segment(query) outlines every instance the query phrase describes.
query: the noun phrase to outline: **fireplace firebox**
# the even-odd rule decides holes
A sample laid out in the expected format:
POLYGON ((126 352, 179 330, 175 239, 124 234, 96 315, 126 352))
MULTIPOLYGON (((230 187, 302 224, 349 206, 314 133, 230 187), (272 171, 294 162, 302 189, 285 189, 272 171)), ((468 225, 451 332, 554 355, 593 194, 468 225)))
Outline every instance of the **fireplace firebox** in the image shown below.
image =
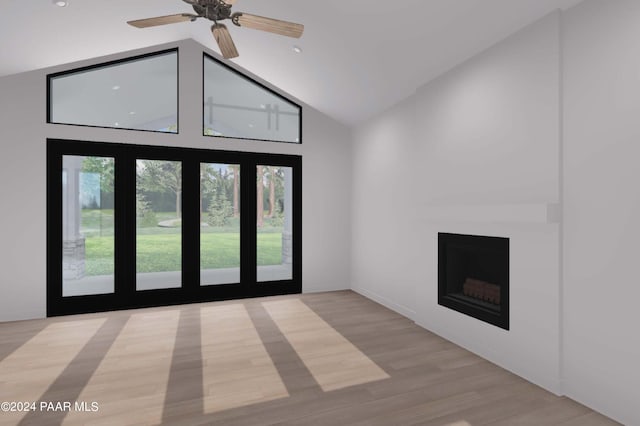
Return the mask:
POLYGON ((507 330, 509 329, 509 239, 499 237, 438 233, 438 304, 507 330))

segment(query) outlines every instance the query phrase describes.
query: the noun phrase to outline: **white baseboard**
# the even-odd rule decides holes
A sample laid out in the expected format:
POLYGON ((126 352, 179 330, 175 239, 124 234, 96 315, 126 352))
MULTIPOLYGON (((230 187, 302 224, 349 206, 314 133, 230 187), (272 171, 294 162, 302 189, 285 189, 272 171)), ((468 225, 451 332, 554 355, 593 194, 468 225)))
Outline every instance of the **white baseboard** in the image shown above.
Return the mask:
POLYGON ((352 287, 351 290, 382 305, 412 320, 415 321, 415 311, 407 307, 400 304, 396 303, 385 297, 371 291, 356 287, 352 287))
POLYGON ((350 287, 347 285, 342 285, 342 284, 327 286, 323 286, 305 285, 303 282, 302 294, 315 293, 321 293, 326 292, 337 291, 350 290, 350 287))

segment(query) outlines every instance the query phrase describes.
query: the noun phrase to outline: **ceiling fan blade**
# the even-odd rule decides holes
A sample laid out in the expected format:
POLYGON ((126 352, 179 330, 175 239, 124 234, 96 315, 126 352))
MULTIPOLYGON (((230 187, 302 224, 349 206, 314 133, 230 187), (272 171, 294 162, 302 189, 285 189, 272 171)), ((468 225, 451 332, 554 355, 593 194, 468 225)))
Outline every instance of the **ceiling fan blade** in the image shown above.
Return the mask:
POLYGON ((237 0, 221 0, 228 5, 233 5, 235 4, 237 0))
POLYGON ((144 28, 162 25, 177 23, 182 22, 189 21, 197 17, 197 15, 185 14, 177 14, 173 15, 169 15, 137 20, 129 21, 126 23, 137 28, 144 28))
POLYGON ((232 39, 230 34, 226 26, 222 24, 216 24, 211 27, 211 29, 214 37, 217 43, 224 58, 227 59, 234 58, 239 56, 239 54, 232 39))
POLYGON ((304 25, 280 20, 260 16, 244 13, 235 13, 232 17, 232 22, 238 26, 251 28, 290 37, 299 38, 302 36, 304 29, 304 25))

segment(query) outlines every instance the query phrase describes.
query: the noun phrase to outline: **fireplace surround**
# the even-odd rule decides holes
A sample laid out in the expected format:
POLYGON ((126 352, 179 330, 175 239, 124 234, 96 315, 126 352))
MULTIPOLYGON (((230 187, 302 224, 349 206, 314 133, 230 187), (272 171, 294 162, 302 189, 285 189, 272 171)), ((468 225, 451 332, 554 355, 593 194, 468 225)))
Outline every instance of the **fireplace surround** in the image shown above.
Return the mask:
POLYGON ((438 304, 504 329, 509 330, 509 239, 500 237, 443 233, 438 233, 438 304))

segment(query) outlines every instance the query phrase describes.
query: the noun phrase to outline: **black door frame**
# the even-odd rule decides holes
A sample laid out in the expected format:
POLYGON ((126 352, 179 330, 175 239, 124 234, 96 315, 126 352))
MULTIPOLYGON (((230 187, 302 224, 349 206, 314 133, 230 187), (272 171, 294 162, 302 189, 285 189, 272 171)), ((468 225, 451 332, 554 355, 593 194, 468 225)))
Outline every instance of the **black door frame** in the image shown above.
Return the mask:
POLYGON ((54 139, 47 139, 47 316, 54 316, 125 309, 298 293, 302 293, 302 156, 229 151, 54 139), (114 225, 115 229, 115 290, 113 294, 62 297, 62 160, 64 155, 115 157, 114 225), (135 170, 136 159, 158 159, 182 162, 183 182, 182 205, 183 222, 182 233, 182 288, 136 291, 135 257, 136 253, 135 170), (240 233, 240 283, 231 284, 200 286, 200 218, 199 205, 200 163, 239 164, 242 171, 240 182, 240 202, 241 206, 240 233), (293 199, 292 225, 293 233, 293 272, 291 280, 258 282, 256 278, 256 169, 257 165, 292 167, 293 173, 292 191, 293 199))

